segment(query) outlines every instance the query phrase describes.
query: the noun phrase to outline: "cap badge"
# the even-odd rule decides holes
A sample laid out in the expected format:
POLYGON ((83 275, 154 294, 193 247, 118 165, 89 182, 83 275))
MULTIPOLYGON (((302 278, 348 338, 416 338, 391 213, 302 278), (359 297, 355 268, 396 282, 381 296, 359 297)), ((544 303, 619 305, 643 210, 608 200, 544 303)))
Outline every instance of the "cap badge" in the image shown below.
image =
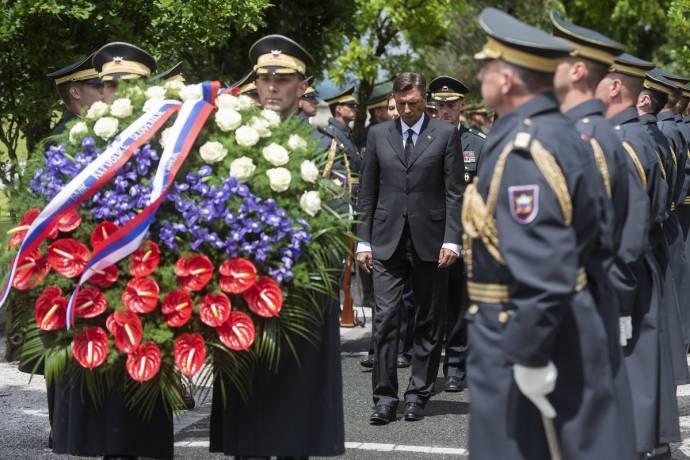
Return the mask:
POLYGON ((118 56, 113 58, 113 62, 117 64, 121 64, 122 60, 123 62, 123 57, 118 56))
POLYGON ((282 54, 282 51, 280 50, 272 50, 271 53, 272 57, 277 58, 282 54))

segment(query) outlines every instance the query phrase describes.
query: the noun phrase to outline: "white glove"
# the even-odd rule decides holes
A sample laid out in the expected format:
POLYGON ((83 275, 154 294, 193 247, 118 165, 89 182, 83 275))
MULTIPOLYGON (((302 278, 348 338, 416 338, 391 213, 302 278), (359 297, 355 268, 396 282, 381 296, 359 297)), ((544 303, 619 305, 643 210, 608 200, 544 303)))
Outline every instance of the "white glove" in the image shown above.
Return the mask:
POLYGON ((538 368, 532 367, 528 367, 517 364, 513 364, 514 377, 517 385, 520 390, 539 410, 543 415, 549 418, 555 418, 556 412, 554 408, 546 397, 549 394, 554 390, 558 373, 557 369, 553 363, 549 362, 547 366, 538 368))
POLYGON ((620 345, 623 347, 627 346, 628 340, 632 338, 633 327, 632 324, 632 320, 631 316, 625 316, 619 318, 620 340, 620 345))

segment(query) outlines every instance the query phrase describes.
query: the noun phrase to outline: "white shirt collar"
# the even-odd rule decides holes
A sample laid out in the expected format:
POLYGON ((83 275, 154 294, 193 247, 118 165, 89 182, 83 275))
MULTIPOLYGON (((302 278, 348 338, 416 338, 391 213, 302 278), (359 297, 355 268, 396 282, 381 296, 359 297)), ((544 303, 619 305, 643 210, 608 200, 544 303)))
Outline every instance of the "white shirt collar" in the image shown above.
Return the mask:
POLYGON ((422 115, 413 126, 409 126, 404 122, 402 118, 400 118, 401 125, 401 129, 403 136, 406 135, 408 130, 412 129, 415 135, 418 136, 420 132, 425 119, 427 115, 423 113, 422 115))

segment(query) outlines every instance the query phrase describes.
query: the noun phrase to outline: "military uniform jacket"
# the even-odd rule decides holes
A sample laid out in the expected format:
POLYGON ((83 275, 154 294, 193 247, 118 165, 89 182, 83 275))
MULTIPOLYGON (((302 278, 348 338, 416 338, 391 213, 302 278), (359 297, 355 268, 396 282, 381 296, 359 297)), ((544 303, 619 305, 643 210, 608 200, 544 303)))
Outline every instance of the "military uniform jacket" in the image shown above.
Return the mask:
POLYGON ((347 152, 347 157, 349 161, 349 167, 353 173, 358 174, 361 172, 362 164, 358 149, 354 142, 350 128, 333 118, 329 118, 327 127, 318 131, 324 134, 321 141, 321 147, 325 150, 329 149, 334 138, 336 140, 338 150, 347 152))
POLYGON ((686 158, 684 169, 684 173, 681 177, 684 175, 684 184, 680 196, 680 200, 677 204, 681 205, 684 204, 690 204, 690 200, 687 199, 687 196, 690 191, 690 161, 687 160, 690 156, 690 117, 681 118, 678 114, 675 119, 677 125, 684 137, 688 151, 685 156, 686 158))
POLYGON ((482 147, 486 138, 485 134, 472 128, 466 128, 461 125, 458 130, 460 135, 460 142, 463 156, 464 168, 464 180, 466 184, 470 184, 477 174, 478 165, 481 154, 482 147))
POLYGON ((678 162, 672 150, 668 139, 661 131, 658 126, 658 119, 656 115, 652 114, 639 115, 639 121, 651 137, 656 147, 656 151, 660 161, 660 172, 667 183, 669 191, 667 202, 667 211, 675 208, 677 196, 674 196, 674 190, 678 190, 677 185, 679 180, 682 185, 684 173, 679 174, 676 162, 678 162))
POLYGON ((672 191, 673 199, 676 203, 682 203, 687 193, 690 178, 688 176, 686 169, 688 145, 683 135, 676 122, 674 113, 670 111, 665 111, 657 114, 658 126, 661 131, 668 139, 672 150, 675 156, 678 171, 684 173, 679 175, 683 176, 683 180, 677 180, 672 191))

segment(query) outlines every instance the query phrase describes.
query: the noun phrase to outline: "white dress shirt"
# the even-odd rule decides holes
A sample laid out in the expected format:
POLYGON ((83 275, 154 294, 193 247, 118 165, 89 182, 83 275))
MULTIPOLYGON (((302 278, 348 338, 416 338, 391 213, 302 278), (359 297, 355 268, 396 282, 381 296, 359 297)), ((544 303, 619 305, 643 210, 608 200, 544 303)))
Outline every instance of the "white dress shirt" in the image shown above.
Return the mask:
MULTIPOLYGON (((412 129, 412 139, 413 145, 416 145, 420 133, 425 120, 426 114, 422 114, 422 115, 413 126, 409 126, 400 118, 403 146, 403 151, 406 145, 409 130, 412 129)), ((454 252, 458 257, 460 254, 461 246, 454 243, 446 242, 442 244, 442 248, 448 249, 454 252)), ((368 252, 372 251, 370 242, 358 242, 356 253, 364 252, 368 252)))

